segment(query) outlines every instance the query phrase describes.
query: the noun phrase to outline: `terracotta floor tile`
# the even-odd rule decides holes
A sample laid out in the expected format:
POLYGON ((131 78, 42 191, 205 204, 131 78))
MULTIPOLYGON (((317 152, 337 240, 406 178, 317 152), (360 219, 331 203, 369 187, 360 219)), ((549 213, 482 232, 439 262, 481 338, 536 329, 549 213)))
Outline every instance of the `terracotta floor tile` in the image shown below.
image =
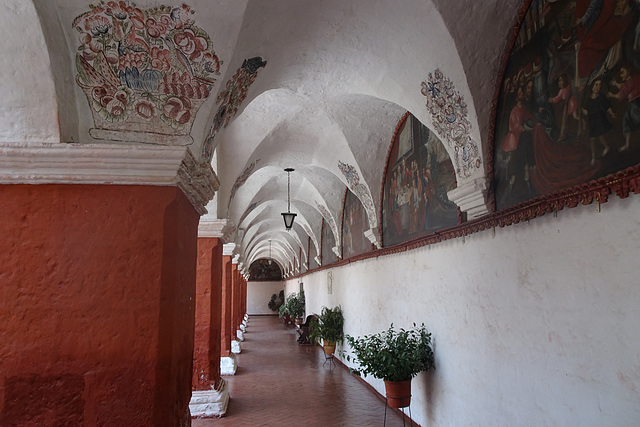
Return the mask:
MULTIPOLYGON (((236 375, 223 377, 229 382, 230 400, 226 415, 219 419, 192 419, 192 427, 248 426, 252 427, 263 426, 383 426, 386 403, 371 389, 354 376, 342 365, 333 366, 326 362, 321 347, 301 346, 297 343, 297 336, 293 327, 285 327, 276 316, 254 316, 249 319, 241 354, 237 355, 239 365, 236 375)), ((386 425, 392 427, 403 425, 402 415, 388 409, 386 425)), ((408 427, 411 423, 407 417, 405 423, 408 427)))

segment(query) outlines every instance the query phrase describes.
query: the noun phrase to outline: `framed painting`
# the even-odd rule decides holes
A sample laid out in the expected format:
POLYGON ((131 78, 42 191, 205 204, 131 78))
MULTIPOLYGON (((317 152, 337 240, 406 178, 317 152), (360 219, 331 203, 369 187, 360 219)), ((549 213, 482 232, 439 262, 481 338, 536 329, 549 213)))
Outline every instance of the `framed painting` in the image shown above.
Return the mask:
POLYGON ((332 249, 336 244, 335 239, 330 227, 323 218, 321 237, 322 235, 321 249, 322 255, 321 259, 323 267, 324 266, 337 262, 338 258, 332 249))
POLYGON ((624 0, 533 0, 526 11, 505 66, 496 112, 494 158, 494 181, 496 210, 502 210, 538 197, 560 192, 617 172, 640 162, 640 82, 640 45, 637 1, 624 0))
POLYGON ((265 259, 258 259, 251 264, 249 270, 249 281, 278 281, 282 280, 282 272, 279 266, 276 262, 269 263, 269 260, 265 259))
POLYGON ((345 259, 368 252, 372 251, 373 248, 369 240, 364 236, 364 232, 369 229, 368 220, 365 209, 360 200, 351 191, 347 191, 344 200, 342 232, 342 236, 343 258, 345 259))
POLYGON ((408 114, 400 123, 390 151, 385 177, 383 200, 383 246, 390 246, 422 237, 441 229, 456 225, 458 221, 458 213, 456 205, 448 199, 447 192, 456 187, 453 165, 440 140, 412 115, 408 114), (402 134, 410 135, 411 150, 400 150, 402 134), (407 126, 411 127, 411 133, 406 133, 407 126))

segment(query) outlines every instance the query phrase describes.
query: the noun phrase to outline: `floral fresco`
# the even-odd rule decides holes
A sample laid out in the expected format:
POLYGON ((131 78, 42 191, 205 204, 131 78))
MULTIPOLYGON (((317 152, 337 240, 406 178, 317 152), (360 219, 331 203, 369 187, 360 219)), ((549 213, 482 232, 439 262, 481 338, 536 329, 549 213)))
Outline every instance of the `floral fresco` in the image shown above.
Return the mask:
POLYGON ((470 136, 471 124, 467 117, 468 113, 467 105, 463 97, 455 88, 451 80, 442 73, 439 68, 428 74, 428 80, 422 82, 421 92, 426 98, 426 105, 432 119, 432 124, 436 132, 454 149, 456 173, 462 178, 468 178, 482 166, 478 145, 470 136))
POLYGON ((364 232, 369 229, 368 221, 366 212, 360 200, 351 191, 347 191, 344 203, 343 221, 342 230, 342 238, 343 258, 346 259, 351 257, 369 252, 373 250, 371 242, 365 237, 364 232))
POLYGON ((456 187, 455 176, 450 158, 441 141, 412 115, 407 115, 399 127, 392 146, 386 169, 383 204, 383 242, 385 247, 422 237, 434 232, 458 224, 457 206, 447 198, 447 192, 456 187))
POLYGON ((373 204, 368 188, 360 182, 360 177, 355 167, 352 165, 339 161, 338 166, 347 181, 349 189, 360 199, 368 215, 368 218, 375 220, 372 227, 377 227, 377 220, 375 211, 373 204))
MULTIPOLYGON (((90 10, 77 17, 72 24, 77 31, 80 43, 76 55, 76 81, 87 97, 93 116, 95 127, 103 130, 136 132, 173 135, 188 135, 198 109, 208 97, 219 73, 221 62, 213 49, 212 43, 207 33, 195 25, 193 18, 194 12, 186 3, 179 7, 161 6, 148 9, 139 9, 135 4, 125 0, 102 2, 89 5, 90 10)), ((163 139, 151 139, 141 136, 141 142, 165 143, 163 139)), ((192 142, 190 137, 183 140, 185 144, 192 142)))
POLYGON ((241 174, 236 180, 231 190, 228 206, 230 206, 231 202, 235 196, 238 189, 244 184, 255 169, 256 165, 261 161, 260 157, 249 164, 241 174))
POLYGON ((208 135, 203 145, 202 152, 203 159, 209 163, 212 159, 215 146, 214 139, 220 129, 228 126, 231 120, 236 114, 240 105, 247 96, 249 87, 251 86, 257 77, 259 69, 266 66, 267 62, 260 57, 253 58, 244 60, 242 66, 238 69, 234 75, 226 84, 225 88, 217 97, 216 102, 219 106, 208 135))
POLYGON ((638 19, 638 2, 629 0, 533 0, 526 11, 505 69, 498 101, 495 129, 494 170, 496 208, 500 210, 534 198, 559 192, 620 171, 640 162, 640 74, 640 25, 638 19))

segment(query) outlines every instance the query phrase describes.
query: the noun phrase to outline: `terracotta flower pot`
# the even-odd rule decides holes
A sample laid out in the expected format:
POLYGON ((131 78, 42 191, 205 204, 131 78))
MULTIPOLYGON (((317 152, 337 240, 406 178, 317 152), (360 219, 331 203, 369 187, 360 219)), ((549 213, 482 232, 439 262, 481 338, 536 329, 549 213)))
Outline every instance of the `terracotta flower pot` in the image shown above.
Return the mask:
POLYGON ((325 354, 328 355, 333 355, 335 351, 336 343, 331 341, 323 341, 323 349, 325 354))
POLYGON ((406 407, 410 405, 411 395, 411 379, 404 381, 385 381, 385 388, 387 399, 388 405, 393 408, 402 408, 406 407))

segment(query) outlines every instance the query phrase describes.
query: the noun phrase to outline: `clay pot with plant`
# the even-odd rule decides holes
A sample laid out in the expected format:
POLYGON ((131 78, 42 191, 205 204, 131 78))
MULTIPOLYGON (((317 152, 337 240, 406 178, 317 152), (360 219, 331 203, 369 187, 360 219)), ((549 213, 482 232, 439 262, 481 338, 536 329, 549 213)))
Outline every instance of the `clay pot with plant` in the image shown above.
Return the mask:
POLYGON ((346 339, 353 352, 353 356, 349 355, 344 356, 348 362, 356 361, 360 367, 350 369, 357 376, 369 375, 385 381, 385 387, 389 406, 396 408, 402 408, 410 405, 411 391, 411 381, 418 373, 435 369, 434 356, 431 339, 431 334, 426 331, 424 324, 418 326, 414 323, 413 328, 408 330, 403 329, 395 330, 392 323, 388 330, 378 333, 357 338, 347 335, 346 339))
POLYGON ((323 306, 320 314, 317 319, 313 319, 311 323, 311 328, 310 339, 314 342, 318 344, 321 338, 323 342, 323 348, 326 355, 332 355, 335 351, 336 344, 342 342, 344 338, 343 328, 344 322, 344 317, 340 306, 329 308, 323 306))

